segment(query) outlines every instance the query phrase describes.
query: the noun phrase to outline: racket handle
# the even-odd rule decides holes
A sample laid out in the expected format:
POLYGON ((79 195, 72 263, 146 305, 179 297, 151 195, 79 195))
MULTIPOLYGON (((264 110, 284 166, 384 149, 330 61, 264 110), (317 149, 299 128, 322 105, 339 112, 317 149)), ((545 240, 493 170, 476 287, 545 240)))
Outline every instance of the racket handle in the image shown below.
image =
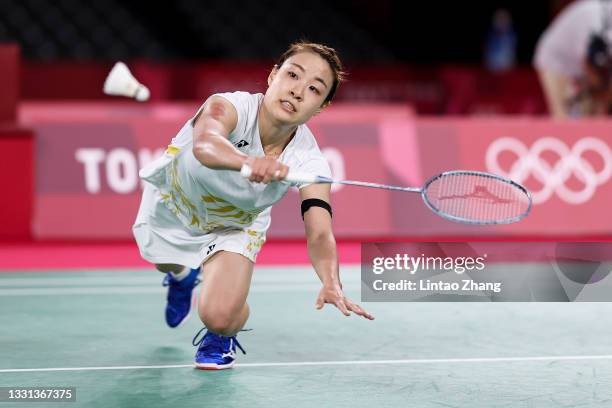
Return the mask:
POLYGON ((252 172, 252 170, 250 166, 246 164, 243 164, 240 171, 241 176, 245 178, 249 178, 251 176, 252 172))
MULTIPOLYGON (((313 183, 318 182, 318 176, 309 173, 303 172, 295 172, 290 170, 287 176, 283 181, 288 182, 292 184, 313 183)), ((252 175, 252 170, 250 166, 246 164, 243 164, 240 173, 244 178, 248 178, 252 175)))

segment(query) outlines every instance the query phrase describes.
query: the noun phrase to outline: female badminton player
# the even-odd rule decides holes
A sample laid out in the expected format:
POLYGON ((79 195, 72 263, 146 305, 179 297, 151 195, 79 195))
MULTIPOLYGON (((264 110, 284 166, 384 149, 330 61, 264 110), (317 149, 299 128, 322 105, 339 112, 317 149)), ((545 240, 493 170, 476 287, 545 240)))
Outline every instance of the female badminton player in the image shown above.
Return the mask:
MULTIPOLYGON (((271 218, 271 206, 286 194, 290 185, 278 182, 287 175, 289 169, 330 176, 330 168, 319 149, 313 135, 305 123, 330 104, 343 77, 342 64, 335 50, 320 44, 300 42, 292 45, 279 59, 268 76, 268 87, 264 95, 239 92, 212 95, 178 133, 162 157, 140 171, 140 176, 147 181, 133 231, 143 258, 155 264, 158 270, 166 274, 164 284, 168 289, 165 317, 169 327, 176 327, 186 319, 191 309, 193 292, 202 269, 203 283, 197 304, 198 315, 208 331, 200 338, 198 332, 193 342, 196 347, 195 366, 202 369, 226 369, 234 365, 236 346, 245 352, 235 337, 249 317, 249 307, 246 302, 256 257, 265 241, 271 218), (253 171, 248 179, 241 176, 240 171, 246 163, 253 171)), ((371 320, 375 318, 343 294, 331 219, 330 188, 328 184, 298 184, 309 254, 312 264, 322 283, 315 305, 320 310, 325 303, 334 304, 346 317, 353 313, 371 320)))

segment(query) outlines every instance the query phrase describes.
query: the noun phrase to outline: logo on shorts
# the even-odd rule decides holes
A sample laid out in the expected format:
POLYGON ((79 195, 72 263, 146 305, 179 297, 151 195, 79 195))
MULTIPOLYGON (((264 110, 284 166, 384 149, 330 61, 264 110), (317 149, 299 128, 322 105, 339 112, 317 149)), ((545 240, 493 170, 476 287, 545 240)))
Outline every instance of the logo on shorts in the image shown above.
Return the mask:
POLYGON ((250 144, 245 140, 243 139, 236 143, 235 142, 235 146, 238 148, 241 148, 246 146, 250 144))
POLYGON ((208 249, 206 255, 209 255, 214 249, 216 245, 217 244, 213 244, 213 245, 208 246, 208 249))
POLYGON ((531 176, 543 186, 540 190, 532 190, 533 203, 537 204, 545 202, 555 194, 566 203, 575 205, 584 203, 590 200, 599 186, 607 182, 612 175, 612 151, 608 145, 600 139, 592 137, 586 137, 579 140, 572 146, 568 146, 560 140, 552 137, 544 137, 539 139, 529 147, 516 138, 504 137, 498 139, 490 145, 486 153, 487 170, 507 177, 521 184, 531 176), (503 152, 508 152, 514 155, 514 159, 508 169, 503 169, 500 163, 499 157, 503 152), (556 155, 557 159, 552 165, 541 156, 546 153, 556 155), (580 182, 580 188, 570 188, 569 181, 572 177, 580 182), (595 156, 595 163, 591 162, 595 156))

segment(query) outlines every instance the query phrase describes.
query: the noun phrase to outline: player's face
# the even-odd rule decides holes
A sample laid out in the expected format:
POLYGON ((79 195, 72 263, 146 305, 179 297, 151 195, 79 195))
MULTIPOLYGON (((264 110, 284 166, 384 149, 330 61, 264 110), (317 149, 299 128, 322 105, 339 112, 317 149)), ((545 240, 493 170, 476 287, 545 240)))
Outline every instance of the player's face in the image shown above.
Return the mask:
POLYGON ((265 108, 279 121, 290 124, 299 124, 304 123, 314 115, 320 111, 333 83, 333 73, 328 63, 316 53, 302 52, 292 56, 285 61, 281 67, 276 67, 271 73, 268 79, 269 86, 264 99, 265 108))

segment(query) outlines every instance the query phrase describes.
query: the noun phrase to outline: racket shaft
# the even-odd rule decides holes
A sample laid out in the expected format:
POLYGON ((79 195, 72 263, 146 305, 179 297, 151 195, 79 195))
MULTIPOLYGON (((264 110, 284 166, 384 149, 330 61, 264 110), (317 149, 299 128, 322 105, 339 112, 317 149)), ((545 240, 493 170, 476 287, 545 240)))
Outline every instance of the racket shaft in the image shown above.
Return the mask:
POLYGON ((423 189, 419 188, 402 187, 375 183, 347 180, 337 180, 322 176, 318 176, 300 172, 294 172, 290 171, 285 179, 285 181, 292 183, 315 183, 336 184, 340 184, 364 187, 409 192, 421 193, 423 189))
MULTIPOLYGON (((375 183, 364 182, 348 180, 336 180, 327 177, 315 175, 309 173, 290 170, 287 176, 283 181, 293 184, 322 183, 327 184, 340 184, 382 189, 400 191, 422 193, 422 188, 416 188, 393 186, 375 183)), ((246 164, 242 167, 241 172, 242 176, 246 178, 250 177, 251 173, 251 168, 246 164)))
POLYGON ((422 193, 422 188, 404 187, 394 186, 375 183, 355 181, 349 180, 331 180, 332 183, 348 185, 364 187, 375 188, 398 191, 409 192, 422 193))

